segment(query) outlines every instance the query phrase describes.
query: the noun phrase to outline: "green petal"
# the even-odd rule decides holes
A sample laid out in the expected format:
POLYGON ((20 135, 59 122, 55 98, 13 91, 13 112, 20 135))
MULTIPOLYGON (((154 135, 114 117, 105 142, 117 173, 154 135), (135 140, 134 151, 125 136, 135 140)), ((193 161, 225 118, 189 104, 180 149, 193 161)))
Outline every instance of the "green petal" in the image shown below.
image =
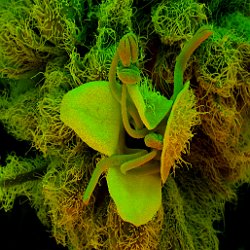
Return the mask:
MULTIPOLYGON (((141 91, 143 89, 137 84, 133 85, 127 85, 128 92, 138 111, 141 119, 145 126, 150 130, 154 129, 162 120, 170 110, 173 102, 172 100, 169 100, 163 96, 162 96, 157 92, 149 90, 145 91, 141 91)), ((145 86, 144 89, 145 90, 145 86)))
POLYGON ((96 81, 94 82, 86 83, 68 92, 63 98, 61 105, 60 117, 63 122, 74 130, 79 135, 82 140, 92 148, 100 152, 109 156, 117 152, 117 149, 119 141, 119 137, 122 125, 121 112, 120 104, 114 99, 109 87, 109 83, 104 81, 96 81))
POLYGON ((160 208, 161 202, 161 182, 159 174, 152 174, 144 175, 143 172, 131 171, 125 175, 121 173, 119 166, 114 165, 110 167, 107 176, 107 181, 110 194, 116 205, 119 214, 123 220, 138 226, 145 224, 151 220, 160 208))

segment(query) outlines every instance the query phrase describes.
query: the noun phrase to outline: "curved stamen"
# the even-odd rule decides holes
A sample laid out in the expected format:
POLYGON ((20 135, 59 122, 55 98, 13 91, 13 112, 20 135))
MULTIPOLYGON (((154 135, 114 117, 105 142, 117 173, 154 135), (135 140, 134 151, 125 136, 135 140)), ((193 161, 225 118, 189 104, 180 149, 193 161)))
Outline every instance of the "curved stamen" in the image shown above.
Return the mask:
POLYGON ((205 26, 204 26, 199 29, 198 30, 195 34, 184 46, 176 60, 176 62, 174 72, 174 91, 173 95, 171 99, 175 100, 178 94, 181 90, 183 87, 183 75, 186 68, 186 66, 187 62, 194 51, 198 48, 200 44, 204 41, 213 33, 209 27, 205 26))
POLYGON ((154 158, 156 157, 158 151, 156 150, 152 150, 151 152, 147 154, 132 160, 126 162, 121 165, 120 169, 123 174, 126 174, 127 172, 128 171, 134 169, 143 165, 150 161, 154 158))
POLYGON ((90 180, 86 189, 83 196, 83 203, 86 205, 88 205, 90 198, 99 180, 99 179, 103 172, 107 171, 110 165, 117 165, 117 167, 118 167, 127 161, 130 161, 138 157, 140 157, 146 154, 147 151, 145 150, 140 150, 133 154, 118 155, 114 155, 108 158, 105 158, 98 162, 95 169, 94 170, 90 180))
MULTIPOLYGON (((112 61, 109 73, 109 80, 111 92, 115 99, 121 104, 121 85, 117 83, 116 78, 116 74, 119 58, 119 57, 117 50, 112 61)), ((135 123, 135 126, 140 129, 141 128, 143 127, 143 124, 140 118, 137 110, 135 106, 131 104, 128 104, 128 112, 131 116, 133 119, 135 123)))
POLYGON ((132 128, 129 122, 127 107, 127 101, 126 103, 127 97, 127 90, 126 85, 123 84, 122 87, 122 98, 121 105, 122 119, 124 127, 126 131, 131 137, 139 139, 140 138, 144 138, 148 132, 149 131, 145 128, 136 130, 132 128))
POLYGON ((149 162, 148 162, 144 165, 139 168, 137 168, 133 170, 133 174, 135 174, 139 176, 151 175, 158 174, 160 173, 159 162, 155 157, 154 159, 149 162))
POLYGON ((102 173, 106 171, 108 168, 110 162, 110 158, 106 158, 97 163, 96 168, 95 168, 90 180, 86 189, 83 196, 83 203, 88 206, 89 200, 95 188, 102 173))
POLYGON ((116 82, 116 74, 119 58, 118 52, 116 51, 112 61, 111 64, 109 72, 109 79, 110 87, 112 94, 119 103, 121 102, 121 85, 116 82))

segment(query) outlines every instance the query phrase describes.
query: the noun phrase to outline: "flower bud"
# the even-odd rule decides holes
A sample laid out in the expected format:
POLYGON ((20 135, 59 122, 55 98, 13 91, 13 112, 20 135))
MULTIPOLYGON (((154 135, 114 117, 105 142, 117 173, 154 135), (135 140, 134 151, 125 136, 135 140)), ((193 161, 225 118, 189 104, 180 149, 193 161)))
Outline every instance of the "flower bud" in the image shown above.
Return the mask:
POLYGON ((132 63, 135 63, 137 61, 138 57, 138 45, 136 36, 132 33, 127 33, 129 34, 124 35, 120 41, 117 49, 119 57, 123 66, 125 67, 129 67, 132 61, 132 63))

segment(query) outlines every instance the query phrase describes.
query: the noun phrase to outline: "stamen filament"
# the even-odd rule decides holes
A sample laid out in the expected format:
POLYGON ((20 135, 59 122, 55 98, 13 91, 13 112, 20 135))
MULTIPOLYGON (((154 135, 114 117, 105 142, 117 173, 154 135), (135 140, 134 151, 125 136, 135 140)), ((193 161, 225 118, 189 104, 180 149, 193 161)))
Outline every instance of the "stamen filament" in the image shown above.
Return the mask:
POLYGON ((109 163, 110 162, 109 158, 106 158, 97 163, 96 168, 95 168, 90 180, 86 189, 83 196, 83 203, 88 206, 89 200, 95 188, 102 173, 108 169, 109 163))
POLYGON ((118 52, 116 51, 112 61, 111 64, 111 66, 109 72, 109 80, 111 91, 116 100, 120 103, 121 103, 121 85, 117 83, 116 79, 116 75, 117 69, 119 58, 118 52))
POLYGON ((158 151, 156 150, 152 150, 151 152, 147 154, 132 160, 128 161, 125 163, 121 165, 120 169, 123 174, 126 174, 127 172, 128 171, 143 165, 150 161, 151 160, 156 157, 158 151))
POLYGON ((208 26, 204 26, 199 29, 198 30, 195 34, 184 46, 176 60, 176 62, 174 72, 174 91, 173 95, 171 99, 175 100, 178 94, 181 90, 183 87, 183 75, 186 68, 187 62, 194 51, 198 48, 200 44, 204 41, 213 33, 210 28, 206 27, 208 26))
MULTIPOLYGON (((116 79, 116 75, 119 58, 118 52, 116 51, 112 61, 109 73, 109 79, 110 87, 112 94, 117 101, 121 104, 121 85, 117 83, 116 79)), ((143 124, 140 118, 137 110, 135 106, 130 104, 128 106, 128 113, 130 114, 134 121, 137 128, 142 128, 143 126, 143 124)))
POLYGON ((129 122, 127 107, 127 101, 126 103, 127 97, 127 89, 126 85, 123 84, 122 87, 122 98, 121 105, 122 119, 124 127, 126 131, 131 137, 139 139, 140 138, 144 138, 148 132, 149 131, 145 128, 136 130, 132 128, 129 122))

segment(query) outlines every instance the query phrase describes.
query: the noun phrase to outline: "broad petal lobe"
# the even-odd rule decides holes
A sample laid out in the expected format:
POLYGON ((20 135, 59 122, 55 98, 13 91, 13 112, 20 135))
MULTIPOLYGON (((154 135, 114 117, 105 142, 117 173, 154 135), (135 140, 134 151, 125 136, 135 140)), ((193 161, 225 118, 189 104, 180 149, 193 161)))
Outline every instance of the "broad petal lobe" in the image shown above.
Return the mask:
POLYGON ((68 92, 63 98, 61 105, 60 116, 62 121, 74 130, 85 143, 92 148, 100 152, 109 156, 116 152, 119 141, 119 137, 122 126, 121 111, 120 105, 113 97, 109 86, 109 82, 101 81, 96 81, 94 82, 86 83, 68 92))
POLYGON ((161 202, 161 182, 159 174, 150 174, 146 175, 135 173, 127 173, 126 175, 122 174, 118 166, 110 166, 106 179, 107 177, 108 186, 110 194, 116 205, 119 214, 123 220, 138 226, 145 224, 151 220, 160 208, 161 202))

